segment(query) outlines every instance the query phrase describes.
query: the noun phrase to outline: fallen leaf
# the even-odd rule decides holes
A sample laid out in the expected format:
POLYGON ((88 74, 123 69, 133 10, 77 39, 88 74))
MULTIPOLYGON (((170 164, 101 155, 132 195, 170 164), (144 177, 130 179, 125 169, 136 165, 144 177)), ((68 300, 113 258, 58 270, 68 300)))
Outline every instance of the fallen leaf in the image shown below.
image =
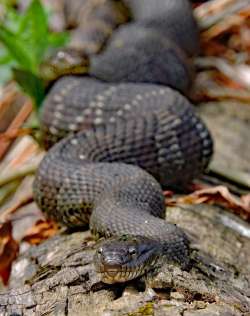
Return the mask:
POLYGON ((164 196, 167 198, 169 198, 173 196, 174 192, 169 190, 167 190, 163 192, 164 196))
POLYGON ((17 242, 13 239, 12 234, 12 225, 10 221, 7 221, 0 226, 0 277, 1 277, 4 284, 5 285, 7 285, 9 278, 11 270, 12 263, 16 258, 18 254, 19 250, 19 246, 17 242))
POLYGON ((216 42, 215 40, 211 40, 207 42, 205 41, 201 41, 201 46, 205 56, 220 56, 226 53, 226 52, 228 48, 220 42, 216 42))
POLYGON ((250 209, 250 194, 249 194, 242 196, 241 199, 242 202, 245 207, 245 208, 250 209))
MULTIPOLYGON (((21 109, 11 123, 6 131, 7 134, 12 133, 13 129, 15 131, 20 128, 30 115, 32 111, 32 105, 31 101, 26 101, 23 105, 21 109)), ((10 139, 5 139, 5 141, 1 140, 0 147, 0 159, 2 158, 7 151, 13 140, 12 138, 8 138, 10 139)))
POLYGON ((250 221, 250 194, 238 198, 229 192, 228 188, 224 186, 217 186, 215 187, 202 189, 194 192, 188 195, 167 201, 166 204, 171 206, 179 204, 200 204, 204 203, 213 204, 217 204, 230 209, 240 216, 244 219, 250 221))
POLYGON ((21 207, 33 201, 33 196, 29 195, 22 198, 22 199, 18 201, 12 206, 6 209, 0 216, 0 221, 3 222, 8 222, 13 214, 21 207))
POLYGON ((41 243, 43 241, 55 235, 58 231, 58 227, 57 223, 51 220, 46 220, 48 221, 43 220, 39 219, 34 226, 29 229, 28 230, 22 240, 27 242, 33 245, 37 245, 41 243))
POLYGON ((244 87, 240 83, 233 79, 228 77, 222 73, 218 72, 212 77, 214 77, 214 81, 220 84, 229 88, 242 90, 244 87))
POLYGON ((0 141, 10 141, 17 138, 17 137, 31 134, 32 130, 31 128, 18 128, 16 129, 12 129, 7 131, 9 132, 0 133, 0 141))
POLYGON ((241 16, 237 15, 232 15, 227 18, 217 23, 201 34, 203 41, 208 41, 228 32, 234 31, 232 30, 234 29, 232 28, 241 26, 245 21, 245 18, 241 16))

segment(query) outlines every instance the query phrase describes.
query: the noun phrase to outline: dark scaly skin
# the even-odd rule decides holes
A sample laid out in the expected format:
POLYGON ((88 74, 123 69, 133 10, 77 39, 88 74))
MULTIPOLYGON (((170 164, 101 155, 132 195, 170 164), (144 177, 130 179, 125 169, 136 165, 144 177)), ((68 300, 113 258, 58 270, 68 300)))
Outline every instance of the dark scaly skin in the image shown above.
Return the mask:
POLYGON ((89 68, 89 57, 82 51, 74 49, 68 48, 64 48, 54 52, 54 53, 47 57, 47 58, 40 66, 39 70, 42 78, 47 82, 53 81, 61 77, 69 74, 73 75, 77 75, 77 74, 81 75, 88 72, 89 68))
POLYGON ((64 0, 65 10, 65 15, 67 24, 69 28, 74 28, 71 35, 71 39, 69 47, 84 51, 88 55, 96 54, 101 50, 103 46, 112 34, 115 28, 121 24, 125 23, 129 20, 130 12, 121 0, 76 0, 72 1, 64 0))
MULTIPOLYGON (((186 82, 185 87, 181 86, 180 91, 188 90, 189 85, 192 80, 192 76, 190 76, 190 65, 187 61, 185 55, 192 56, 198 53, 199 49, 199 31, 188 0, 180 0, 176 1, 170 0, 146 0, 142 1, 134 0, 125 0, 126 7, 121 0, 80 0, 68 1, 64 0, 66 24, 68 28, 74 28, 71 32, 71 39, 68 49, 57 51, 44 62, 41 68, 42 77, 46 80, 51 81, 65 74, 84 74, 88 72, 89 61, 88 57, 100 52, 107 42, 110 37, 118 26, 128 22, 132 13, 132 19, 136 22, 135 28, 147 30, 152 36, 152 32, 156 33, 163 43, 158 44, 158 49, 153 50, 154 55, 160 54, 163 58, 166 53, 169 62, 183 68, 180 73, 170 75, 176 75, 178 79, 180 75, 184 75, 182 81, 186 82)), ((119 60, 116 55, 118 51, 112 50, 108 52, 108 58, 102 57, 97 63, 97 70, 96 66, 91 71, 102 79, 112 81, 116 70, 115 66, 125 57, 119 60), (112 70, 112 75, 101 67, 108 62, 107 67, 112 70), (116 64, 112 66, 112 61, 115 56, 116 64)), ((140 75, 135 79, 129 77, 127 73, 121 75, 121 68, 118 78, 121 82, 123 79, 139 82, 143 79, 140 75)), ((173 80, 167 80, 161 75, 155 83, 171 84, 173 80)), ((124 46, 132 47, 137 39, 133 36, 132 41, 124 42, 124 46)), ((131 58, 136 59, 141 54, 136 49, 131 58)), ((139 32, 131 27, 129 35, 139 32)), ((115 36, 118 41, 123 40, 124 33, 121 33, 121 37, 115 36)), ((140 45, 142 52, 145 44, 140 45)), ((158 69, 159 64, 156 64, 154 68, 158 69)), ((151 82, 149 77, 146 82, 151 82)), ((117 81, 117 74, 114 80, 117 81)), ((152 39, 154 45, 155 39, 152 39)), ((149 49, 146 44, 146 49, 149 49)), ((145 67, 145 64, 140 66, 145 67)), ((169 75, 168 72, 165 77, 169 75)))
MULTIPOLYGON (((95 254, 94 261, 97 272, 101 274, 102 280, 106 283, 124 282, 128 280, 133 279, 159 266, 166 259, 170 259, 165 257, 165 251, 162 246, 157 240, 153 240, 150 238, 139 236, 133 237, 124 235, 122 236, 109 239, 101 244, 98 248, 95 254)), ((185 248, 188 245, 184 245, 185 248)), ((183 268, 184 266, 183 262, 182 260, 183 268)))
POLYGON ((197 24, 193 16, 191 5, 188 0, 124 0, 124 3, 131 9, 134 21, 139 25, 146 28, 153 29, 161 34, 170 41, 170 39, 188 55, 191 56, 196 55, 199 51, 199 32, 197 24))
MULTIPOLYGON (((182 187, 201 174, 206 167, 212 154, 212 140, 205 126, 195 114, 189 102, 177 92, 169 88, 151 84, 136 83, 118 84, 102 83, 90 78, 78 78, 68 77, 59 81, 52 90, 44 106, 43 119, 45 142, 48 147, 70 133, 77 133, 60 141, 48 153, 39 167, 34 184, 34 197, 41 209, 61 223, 74 228, 83 226, 90 222, 90 228, 94 234, 114 238, 101 243, 95 256, 95 263, 97 271, 102 274, 102 280, 107 283, 122 282, 141 275, 156 265, 160 257, 180 263, 184 269, 189 265, 189 242, 184 232, 179 228, 163 219, 165 211, 164 198, 160 184, 169 187, 182 187)), ((132 24, 118 31, 117 37, 112 40, 105 53, 92 62, 92 73, 98 77, 111 81, 151 82, 169 85, 183 92, 187 92, 190 82, 190 67, 183 51, 171 37, 178 28, 172 28, 168 38, 152 25, 137 26, 132 24)), ((159 16, 157 10, 152 17, 157 20, 159 16)), ((168 11, 163 6, 166 16, 168 20, 168 11)), ((186 37, 190 35, 187 28, 186 37)))
POLYGON ((99 79, 110 82, 144 82, 161 84, 170 86, 184 93, 188 92, 192 82, 192 67, 184 53, 176 46, 174 42, 165 38, 155 31, 147 28, 143 28, 134 23, 129 24, 119 28, 112 37, 111 41, 103 53, 95 56, 91 59, 90 74, 99 79))
POLYGON ((66 48, 62 48, 57 50, 47 57, 40 67, 40 73, 43 79, 47 81, 53 81, 64 75, 71 74, 87 74, 89 67, 89 56, 100 52, 115 29, 120 25, 128 21, 130 17, 130 13, 127 7, 119 0, 73 0, 75 1, 62 0, 64 4, 66 27, 70 29, 70 41, 66 48))
MULTIPOLYGON (((185 267, 189 262, 189 241, 182 230, 162 219, 165 212, 164 198, 161 187, 156 179, 164 186, 183 186, 201 173, 207 165, 212 153, 212 141, 206 128, 196 115, 187 99, 170 88, 147 84, 128 84, 112 85, 95 81, 89 78, 74 78, 69 77, 60 80, 49 96, 45 105, 43 118, 48 126, 48 135, 57 136, 58 126, 67 126, 68 122, 78 122, 83 130, 59 142, 47 153, 38 170, 34 185, 34 197, 40 208, 61 223, 72 227, 83 226, 90 221, 92 233, 109 237, 124 234, 131 236, 142 235, 145 239, 150 238, 151 242, 147 244, 149 248, 154 244, 151 263, 159 256, 159 252, 170 260, 177 261, 185 267)), ((110 266, 103 269, 112 275, 110 279, 104 278, 104 282, 113 283, 134 277, 138 271, 142 272, 152 266, 144 262, 146 269, 140 269, 135 273, 128 273, 119 278, 119 270, 110 272, 110 266)))

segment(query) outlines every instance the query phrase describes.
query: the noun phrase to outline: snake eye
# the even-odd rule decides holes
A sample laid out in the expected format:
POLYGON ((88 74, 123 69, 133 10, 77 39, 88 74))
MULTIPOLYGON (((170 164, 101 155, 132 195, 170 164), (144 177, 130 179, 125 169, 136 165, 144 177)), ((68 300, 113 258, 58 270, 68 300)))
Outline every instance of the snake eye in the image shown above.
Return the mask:
POLYGON ((129 254, 132 256, 136 255, 137 252, 136 249, 131 247, 130 249, 129 247, 129 254))
POLYGON ((103 249, 101 248, 100 247, 97 251, 98 255, 101 255, 103 253, 103 249))

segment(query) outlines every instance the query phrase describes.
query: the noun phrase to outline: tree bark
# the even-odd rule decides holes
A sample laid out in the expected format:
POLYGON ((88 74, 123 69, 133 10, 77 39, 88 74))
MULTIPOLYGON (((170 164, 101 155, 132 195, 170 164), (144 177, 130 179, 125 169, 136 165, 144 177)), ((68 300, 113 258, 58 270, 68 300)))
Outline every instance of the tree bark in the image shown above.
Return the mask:
POLYGON ((248 225, 233 215, 229 215, 218 207, 204 205, 190 206, 168 208, 167 214, 168 220, 175 222, 185 230, 192 239, 192 247, 198 250, 192 254, 196 259, 190 272, 183 271, 177 266, 165 264, 153 276, 149 276, 145 281, 146 289, 142 289, 143 282, 134 281, 125 285, 106 285, 100 282, 95 272, 92 262, 95 244, 89 236, 89 232, 75 233, 68 235, 59 235, 38 246, 32 246, 19 257, 13 268, 10 285, 10 289, 0 294, 0 315, 108 315, 112 316, 121 315, 183 315, 187 316, 226 315, 249 315, 250 309, 250 246, 249 239, 245 235, 250 235, 250 230, 248 225), (224 223, 233 223, 239 232, 225 226, 224 223))

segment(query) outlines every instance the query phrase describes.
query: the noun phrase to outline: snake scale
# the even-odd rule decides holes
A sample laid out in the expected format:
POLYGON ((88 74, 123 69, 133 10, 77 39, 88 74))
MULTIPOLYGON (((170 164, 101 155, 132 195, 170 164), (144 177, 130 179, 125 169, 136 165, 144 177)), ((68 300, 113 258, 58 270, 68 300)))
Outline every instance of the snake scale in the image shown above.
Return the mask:
POLYGON ((187 93, 192 81, 192 65, 187 57, 195 54, 198 48, 197 27, 188 1, 181 0, 174 2, 170 0, 143 1, 144 6, 140 8, 139 1, 126 0, 126 3, 134 13, 134 21, 119 28, 114 34, 103 52, 91 58, 90 77, 65 76, 56 82, 50 91, 44 103, 42 115, 42 126, 46 148, 52 147, 39 165, 34 184, 34 197, 40 208, 49 216, 67 226, 80 228, 89 223, 92 233, 107 238, 97 249, 94 259, 97 271, 101 274, 103 281, 107 283, 123 282, 134 278, 155 267, 158 259, 163 257, 180 264, 185 269, 189 264, 189 240, 183 231, 175 225, 165 221, 165 208, 162 187, 175 188, 183 188, 195 178, 199 176, 208 165, 213 149, 212 139, 205 125, 198 117, 188 99, 179 92, 187 93))

